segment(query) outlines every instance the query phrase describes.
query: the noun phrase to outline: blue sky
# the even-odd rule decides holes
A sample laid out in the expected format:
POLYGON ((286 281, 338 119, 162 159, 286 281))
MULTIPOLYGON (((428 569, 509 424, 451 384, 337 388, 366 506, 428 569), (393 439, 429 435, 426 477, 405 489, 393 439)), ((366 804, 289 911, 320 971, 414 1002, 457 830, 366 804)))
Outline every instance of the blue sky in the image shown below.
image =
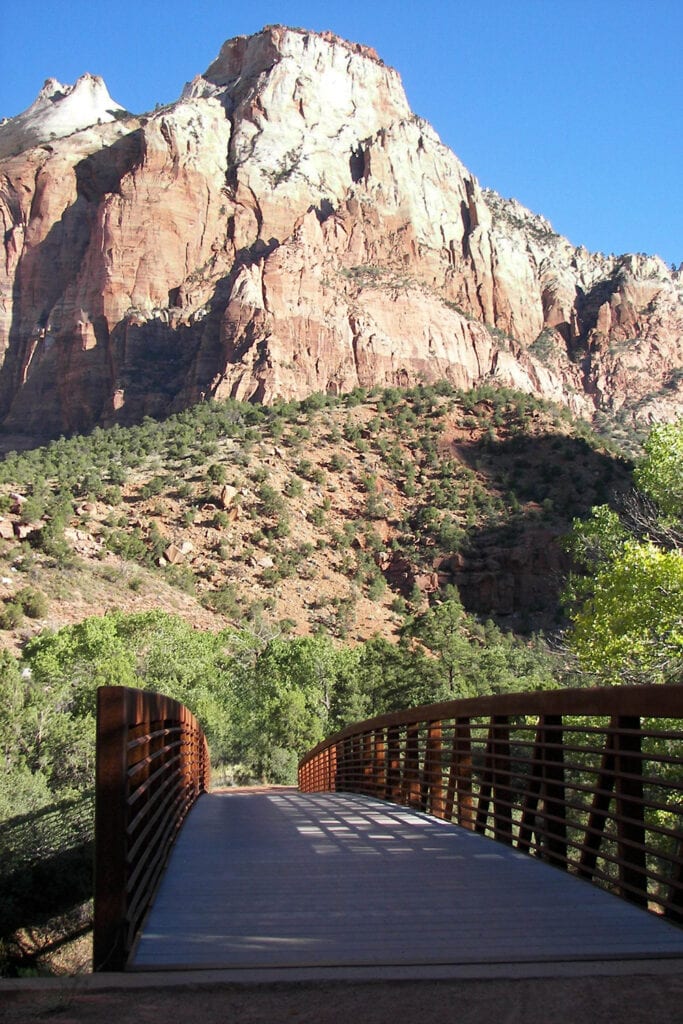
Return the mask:
POLYGON ((0 42, 0 116, 12 116, 29 106, 48 75, 70 83, 86 70, 104 77, 115 100, 137 113, 177 98, 185 82, 206 68, 227 37, 259 31, 266 23, 281 23, 318 30, 329 29, 345 37, 374 46, 385 62, 399 69, 413 110, 428 120, 483 185, 515 198, 550 220, 556 230, 593 251, 658 253, 669 263, 683 261, 683 189, 681 184, 683 72, 683 4, 676 0, 438 0, 421 5, 411 0, 308 0, 232 2, 228 0, 149 0, 88 0, 35 0, 29 5, 5 4, 0 42))

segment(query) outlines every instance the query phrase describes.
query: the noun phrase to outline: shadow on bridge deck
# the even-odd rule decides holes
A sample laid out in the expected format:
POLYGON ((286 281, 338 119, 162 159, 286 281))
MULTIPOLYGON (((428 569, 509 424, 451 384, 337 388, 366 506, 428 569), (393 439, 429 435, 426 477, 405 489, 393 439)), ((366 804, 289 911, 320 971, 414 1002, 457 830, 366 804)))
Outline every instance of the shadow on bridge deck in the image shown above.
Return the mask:
MULTIPOLYGON (((212 793, 199 798, 176 843, 158 893, 129 964, 134 971, 222 968, 240 977, 266 976, 335 977, 345 968, 365 978, 453 976, 465 965, 513 965, 683 957, 683 930, 522 853, 426 815, 362 796, 346 794, 302 794, 295 790, 212 793)), ((633 974, 648 968, 633 963, 633 974)))

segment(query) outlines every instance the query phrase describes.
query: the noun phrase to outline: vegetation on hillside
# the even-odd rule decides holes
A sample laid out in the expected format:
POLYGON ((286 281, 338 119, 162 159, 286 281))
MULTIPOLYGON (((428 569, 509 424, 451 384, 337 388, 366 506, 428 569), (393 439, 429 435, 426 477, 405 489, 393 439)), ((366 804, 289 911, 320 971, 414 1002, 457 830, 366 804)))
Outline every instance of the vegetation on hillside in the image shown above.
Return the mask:
POLYGON ((410 390, 358 391, 340 398, 320 395, 268 408, 235 402, 201 404, 162 423, 148 420, 136 428, 99 430, 18 455, 10 454, 0 466, 0 511, 10 528, 0 542, 0 566, 6 603, 0 624, 15 649, 46 624, 53 628, 83 617, 82 607, 132 610, 155 607, 158 588, 166 584, 206 609, 193 620, 202 626, 253 623, 262 618, 290 620, 298 633, 324 629, 341 638, 364 640, 377 631, 397 637, 405 611, 419 610, 444 584, 457 584, 466 607, 519 631, 552 626, 558 621, 560 579, 545 577, 533 599, 486 593, 486 586, 500 576, 509 592, 515 569, 498 563, 511 550, 519 564, 534 546, 560 554, 559 539, 571 521, 624 485, 628 468, 561 411, 527 395, 491 387, 463 394, 446 384, 410 390), (38 607, 41 592, 49 607, 38 607))

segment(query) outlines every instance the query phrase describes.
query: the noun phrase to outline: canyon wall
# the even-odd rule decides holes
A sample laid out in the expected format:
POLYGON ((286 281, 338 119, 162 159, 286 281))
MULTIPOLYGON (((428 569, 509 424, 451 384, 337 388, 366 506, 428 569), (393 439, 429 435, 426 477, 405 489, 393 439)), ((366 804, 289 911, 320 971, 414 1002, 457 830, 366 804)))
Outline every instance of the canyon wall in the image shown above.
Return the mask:
POLYGON ((112 101, 102 81, 87 75, 71 88, 49 80, 30 110, 0 126, 0 219, 4 242, 0 281, 0 421, 6 431, 40 438, 167 413, 212 396, 272 401, 364 385, 401 385, 446 378, 461 387, 493 381, 556 400, 588 419, 600 413, 645 425, 683 412, 683 310, 680 275, 654 257, 594 255, 556 235, 546 220, 482 187, 425 122, 411 113, 397 72, 384 65, 373 50, 332 36, 272 26, 254 36, 228 40, 209 69, 186 86, 178 102, 141 117, 128 114, 112 101))

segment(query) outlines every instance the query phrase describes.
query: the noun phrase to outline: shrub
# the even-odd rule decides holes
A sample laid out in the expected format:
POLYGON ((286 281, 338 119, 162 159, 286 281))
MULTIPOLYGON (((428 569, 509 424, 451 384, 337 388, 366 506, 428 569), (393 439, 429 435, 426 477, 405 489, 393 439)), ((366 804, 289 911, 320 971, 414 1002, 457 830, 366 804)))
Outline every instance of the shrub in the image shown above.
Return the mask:
POLYGON ((149 553, 140 529, 136 527, 131 533, 124 530, 113 530, 106 539, 105 545, 109 550, 127 560, 144 564, 148 559, 149 553))
POLYGON ((275 525, 268 530, 269 535, 276 538, 284 538, 289 536, 291 528, 290 521, 287 515, 283 513, 281 513, 275 525))
POLYGON ((165 478, 161 475, 155 475, 141 488, 140 493, 143 498, 148 498, 162 493, 165 488, 165 478))
POLYGON ((102 500, 109 505, 117 505, 121 503, 122 497, 121 487, 117 485, 109 485, 103 489, 102 496, 102 500))
POLYGON ((217 463, 212 463, 207 470, 207 476, 214 484, 224 484, 226 480, 226 471, 224 465, 217 463))
POLYGON ((216 590, 208 592, 203 595, 201 603, 205 607, 217 613, 236 618, 241 618, 243 607, 243 602, 240 594, 235 584, 229 582, 224 584, 216 590))
POLYGON ((32 587, 25 587, 18 591, 16 595, 16 601, 28 618, 39 619, 46 617, 48 610, 48 600, 43 592, 32 587))
POLYGON ((262 506, 263 512, 268 516, 274 517, 285 513, 285 507, 284 502, 280 494, 270 485, 263 483, 259 489, 258 496, 262 506))
POLYGON ((297 498, 302 496, 304 490, 302 482, 298 477, 290 477, 287 481, 284 488, 285 495, 290 498, 297 498))
POLYGON ((322 527, 325 521, 325 510, 320 507, 315 507, 309 512, 308 517, 310 522, 317 527, 322 527))
POLYGON ((0 629, 9 630, 19 627, 23 621, 24 617, 24 613, 21 605, 17 602, 6 602, 0 613, 0 629))
POLYGON ((379 574, 373 578, 369 584, 367 593, 370 600, 377 601, 382 597, 386 589, 386 582, 383 576, 379 574))

